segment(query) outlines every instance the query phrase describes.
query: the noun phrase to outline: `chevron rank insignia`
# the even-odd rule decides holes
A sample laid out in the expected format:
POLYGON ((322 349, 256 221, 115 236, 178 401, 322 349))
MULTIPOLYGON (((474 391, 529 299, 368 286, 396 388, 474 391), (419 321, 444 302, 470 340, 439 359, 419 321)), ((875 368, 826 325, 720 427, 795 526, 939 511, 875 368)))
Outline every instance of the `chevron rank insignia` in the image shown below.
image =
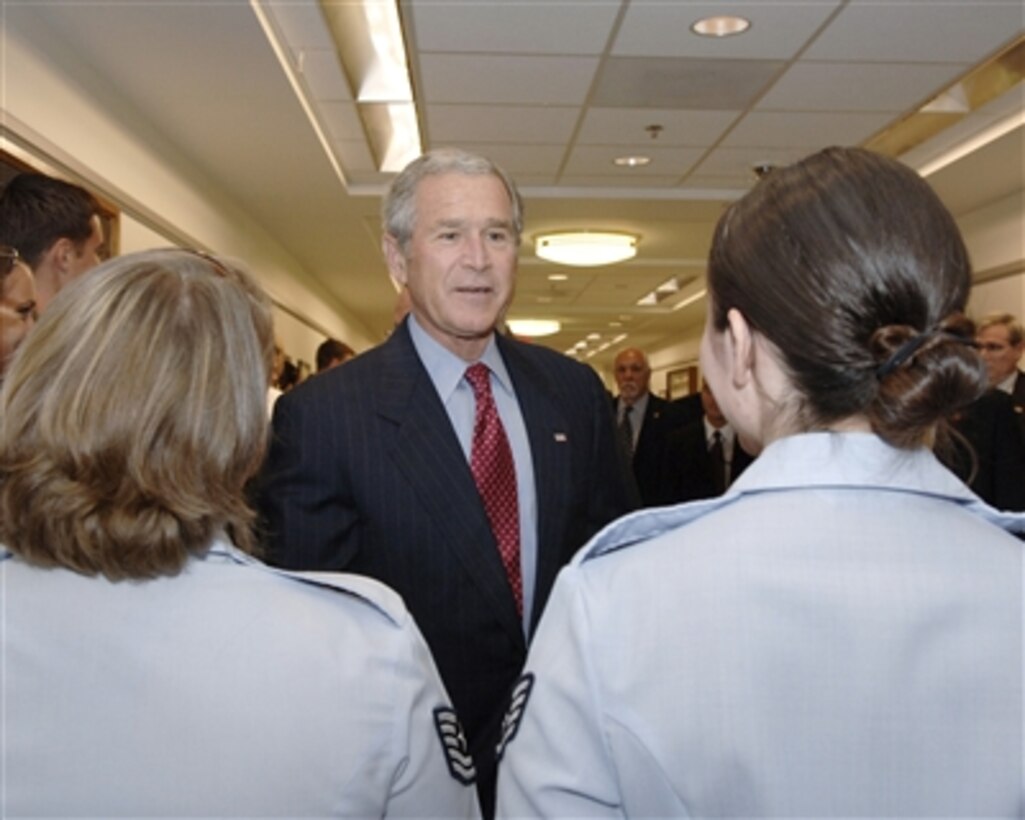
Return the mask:
POLYGON ((477 777, 473 760, 469 753, 466 739, 455 711, 450 707, 436 707, 433 713, 436 728, 452 777, 464 785, 472 785, 477 777))
POLYGON ((527 705, 534 681, 534 674, 526 673, 518 680, 511 693, 509 706, 503 719, 500 739, 496 749, 497 760, 501 760, 508 744, 516 735, 527 705))

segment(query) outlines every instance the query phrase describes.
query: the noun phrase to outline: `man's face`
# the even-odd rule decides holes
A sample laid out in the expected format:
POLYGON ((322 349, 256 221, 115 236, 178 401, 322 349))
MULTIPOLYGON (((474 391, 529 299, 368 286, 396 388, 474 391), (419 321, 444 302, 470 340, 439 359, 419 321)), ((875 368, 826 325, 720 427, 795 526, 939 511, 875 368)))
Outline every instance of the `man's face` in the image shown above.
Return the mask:
POLYGON ((409 288, 412 313, 425 330, 443 346, 469 362, 479 358, 513 295, 518 248, 510 199, 502 182, 495 176, 446 173, 425 177, 417 186, 415 197, 415 227, 404 255, 393 236, 385 236, 385 251, 392 277, 409 288))
POLYGON ((32 274, 27 265, 18 260, 0 283, 0 375, 6 370, 12 356, 34 325, 36 308, 34 282, 32 274))
POLYGON ((1017 368, 1018 362, 1025 351, 1025 342, 1017 345, 1011 345, 1009 341, 1009 330, 1006 325, 996 324, 982 329, 977 333, 975 341, 987 366, 991 385, 996 385, 1013 373, 1017 368))
POLYGON ((651 372, 643 353, 637 350, 625 350, 617 356, 614 363, 614 375, 621 398, 628 404, 632 404, 648 392, 651 372))

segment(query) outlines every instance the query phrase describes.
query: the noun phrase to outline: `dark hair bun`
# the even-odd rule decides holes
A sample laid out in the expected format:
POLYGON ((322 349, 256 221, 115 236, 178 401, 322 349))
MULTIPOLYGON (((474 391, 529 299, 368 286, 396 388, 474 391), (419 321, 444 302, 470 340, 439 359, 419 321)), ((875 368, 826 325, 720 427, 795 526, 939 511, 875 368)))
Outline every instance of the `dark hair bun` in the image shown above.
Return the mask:
POLYGON ((870 349, 877 363, 878 393, 865 412, 879 436, 898 446, 910 447, 921 441, 927 430, 977 399, 986 390, 988 383, 985 365, 972 344, 973 325, 963 314, 953 314, 933 329, 923 332, 906 325, 891 325, 878 329, 870 340, 870 349))

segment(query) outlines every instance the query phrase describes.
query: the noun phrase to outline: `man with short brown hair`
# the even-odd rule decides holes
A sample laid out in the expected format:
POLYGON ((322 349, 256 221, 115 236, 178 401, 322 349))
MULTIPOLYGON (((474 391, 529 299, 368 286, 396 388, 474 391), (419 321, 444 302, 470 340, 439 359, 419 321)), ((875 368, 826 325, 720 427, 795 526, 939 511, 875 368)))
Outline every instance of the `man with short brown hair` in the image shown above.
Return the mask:
POLYGON ((35 278, 37 307, 41 312, 60 290, 80 275, 100 263, 106 254, 104 231, 100 218, 101 207, 94 195, 80 186, 38 173, 22 173, 12 179, 0 195, 0 243, 13 247, 32 269, 35 278))

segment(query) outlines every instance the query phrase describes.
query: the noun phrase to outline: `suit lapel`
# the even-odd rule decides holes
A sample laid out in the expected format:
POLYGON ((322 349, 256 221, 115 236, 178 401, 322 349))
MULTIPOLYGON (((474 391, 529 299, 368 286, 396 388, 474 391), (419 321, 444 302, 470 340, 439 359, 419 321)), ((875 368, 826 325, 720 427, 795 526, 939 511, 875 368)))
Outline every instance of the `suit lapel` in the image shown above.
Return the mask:
POLYGON ((440 546, 461 563, 489 601, 501 622, 522 642, 523 631, 494 538, 470 470, 447 413, 413 346, 406 326, 402 325, 386 343, 387 353, 381 372, 375 405, 379 415, 396 425, 395 433, 386 453, 413 490, 445 541, 440 546))
MULTIPOLYGON (((533 465, 537 510, 537 569, 536 590, 548 589, 567 558, 561 554, 565 513, 570 503, 572 439, 574 435, 558 405, 553 388, 547 376, 531 363, 516 345, 499 336, 499 347, 513 382, 529 440, 533 465)), ((531 625, 536 623, 538 603, 542 596, 535 595, 535 610, 532 614, 531 625)))

